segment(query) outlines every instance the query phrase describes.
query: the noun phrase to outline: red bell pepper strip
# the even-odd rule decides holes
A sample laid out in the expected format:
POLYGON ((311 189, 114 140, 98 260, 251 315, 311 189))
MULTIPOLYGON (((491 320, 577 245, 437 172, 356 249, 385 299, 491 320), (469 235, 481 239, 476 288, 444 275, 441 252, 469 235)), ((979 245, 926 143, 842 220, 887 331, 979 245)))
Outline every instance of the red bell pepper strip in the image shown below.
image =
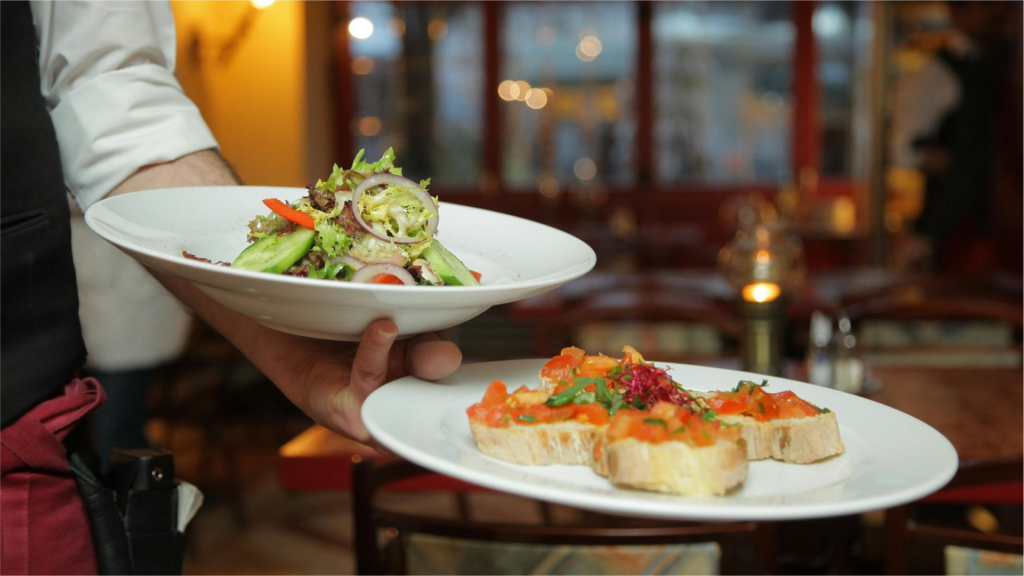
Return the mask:
POLYGON ((315 229, 315 225, 313 217, 308 214, 299 211, 292 208, 280 200, 271 198, 263 200, 263 203, 274 212, 289 221, 301 226, 311 229, 315 229))

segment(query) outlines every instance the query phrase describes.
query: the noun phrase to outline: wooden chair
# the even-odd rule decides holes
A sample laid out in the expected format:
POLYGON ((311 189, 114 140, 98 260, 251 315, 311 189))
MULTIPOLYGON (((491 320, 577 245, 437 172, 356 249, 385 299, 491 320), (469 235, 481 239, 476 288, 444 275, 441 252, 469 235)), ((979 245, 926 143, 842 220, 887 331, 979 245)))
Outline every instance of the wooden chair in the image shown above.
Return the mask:
POLYGON ((740 337, 741 328, 731 304, 719 298, 680 290, 651 279, 638 285, 620 287, 591 295, 574 303, 560 316, 541 326, 538 331, 537 352, 542 357, 554 355, 563 347, 571 345, 584 345, 580 337, 589 326, 639 326, 649 336, 644 341, 620 342, 606 350, 586 350, 590 353, 604 352, 609 355, 616 355, 623 344, 631 344, 648 357, 661 361, 700 363, 710 356, 717 357, 733 353, 740 337), (699 351, 671 349, 659 341, 655 327, 677 328, 681 331, 703 327, 721 343, 721 348, 713 351, 699 351))
MULTIPOLYGON (((1017 535, 993 534, 958 528, 939 526, 918 522, 914 515, 914 505, 906 505, 887 510, 885 520, 886 547, 885 552, 885 574, 907 574, 910 566, 910 550, 919 545, 927 543, 962 546, 973 548, 1022 555, 1024 551, 1024 537, 1017 535)), ((985 504, 989 503, 1008 504, 1020 504, 1022 495, 1021 472, 1024 462, 1018 458, 1009 461, 976 466, 969 462, 962 464, 953 480, 940 492, 925 500, 935 502, 985 504)))
POLYGON ((773 524, 740 523, 705 524, 656 522, 604 517, 602 522, 587 521, 587 525, 544 525, 504 524, 445 519, 389 511, 377 505, 377 493, 391 485, 432 473, 410 462, 400 461, 381 464, 365 460, 354 466, 353 509, 357 574, 405 573, 404 553, 411 537, 416 534, 444 537, 469 542, 582 546, 624 546, 716 542, 722 547, 723 573, 774 572, 775 534, 773 524), (736 567, 744 552, 756 557, 755 566, 736 567), (391 537, 382 544, 381 535, 391 537))
MULTIPOLYGON (((1014 332, 1010 348, 1019 363, 1024 310, 1020 286, 991 280, 968 279, 962 280, 946 278, 915 281, 871 293, 851 296, 843 300, 843 308, 856 326, 870 320, 883 319, 901 321, 933 320, 948 321, 992 321, 1010 325, 1014 332)), ((974 548, 1019 554, 1024 553, 1024 539, 1016 535, 997 534, 926 524, 918 519, 914 512, 921 502, 888 510, 886 514, 886 572, 890 574, 906 574, 910 564, 909 551, 916 545, 926 543, 966 546, 974 548)), ((1021 470, 1024 463, 1019 458, 1006 462, 962 462, 956 476, 943 490, 925 499, 921 503, 943 503, 973 505, 993 504, 1020 505, 1024 502, 1021 470)))
POLYGON ((865 337, 869 327, 874 335, 889 334, 881 340, 903 339, 915 344, 888 348, 885 342, 876 343, 874 347, 864 348, 867 338, 861 338, 862 351, 873 356, 878 363, 910 365, 929 362, 936 365, 1005 366, 1020 365, 1024 350, 1022 346, 1022 329, 1024 325, 1023 295, 1019 288, 991 281, 976 280, 932 279, 910 282, 868 293, 848 296, 841 303, 841 309, 865 337), (917 339, 922 334, 928 334, 936 327, 940 328, 932 337, 917 339), (922 321, 932 324, 928 330, 923 330, 922 321), (974 330, 971 336, 965 336, 967 328, 974 330))

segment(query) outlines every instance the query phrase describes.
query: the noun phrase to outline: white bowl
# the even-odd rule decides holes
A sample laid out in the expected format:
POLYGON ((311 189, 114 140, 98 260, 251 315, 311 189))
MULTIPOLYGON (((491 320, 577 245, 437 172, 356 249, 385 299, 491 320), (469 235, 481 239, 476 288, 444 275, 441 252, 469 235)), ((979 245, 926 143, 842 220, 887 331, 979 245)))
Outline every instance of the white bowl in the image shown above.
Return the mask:
POLYGON ((182 250, 216 261, 232 261, 246 246, 247 223, 257 214, 268 213, 261 200, 272 197, 292 201, 306 194, 304 189, 269 187, 191 187, 145 191, 108 198, 89 208, 84 219, 95 232, 147 266, 189 280, 214 300, 267 326, 290 333, 316 338, 355 341, 374 318, 393 318, 402 337, 444 329, 469 320, 495 305, 516 301, 551 290, 588 272, 596 263, 596 255, 587 244, 564 232, 524 219, 444 202, 442 197, 437 238, 471 269, 483 274, 481 287, 440 287, 363 284, 317 280, 239 270, 185 259, 182 250))

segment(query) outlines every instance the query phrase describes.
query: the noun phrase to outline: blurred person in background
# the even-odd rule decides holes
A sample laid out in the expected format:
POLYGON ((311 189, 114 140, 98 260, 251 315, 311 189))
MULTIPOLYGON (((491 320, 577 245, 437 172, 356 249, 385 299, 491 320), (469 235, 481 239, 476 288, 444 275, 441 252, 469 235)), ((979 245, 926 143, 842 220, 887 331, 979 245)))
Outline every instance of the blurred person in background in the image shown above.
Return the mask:
POLYGON ((110 452, 113 448, 149 448, 145 427, 149 411, 149 390, 161 366, 177 359, 186 347, 192 322, 189 312, 137 262, 104 240, 87 226, 80 210, 72 204, 71 236, 79 299, 79 315, 88 356, 83 375, 97 379, 105 389, 108 400, 95 412, 96 443, 103 470, 108 468, 110 452))
POLYGON ((914 228, 916 234, 905 245, 906 257, 947 272, 981 272, 991 268, 994 256, 991 241, 996 121, 1000 90, 1007 69, 1009 52, 999 28, 1004 6, 998 3, 964 1, 947 3, 951 29, 946 44, 919 70, 907 78, 899 88, 894 116, 892 151, 894 165, 921 171, 925 179, 924 205, 914 228))

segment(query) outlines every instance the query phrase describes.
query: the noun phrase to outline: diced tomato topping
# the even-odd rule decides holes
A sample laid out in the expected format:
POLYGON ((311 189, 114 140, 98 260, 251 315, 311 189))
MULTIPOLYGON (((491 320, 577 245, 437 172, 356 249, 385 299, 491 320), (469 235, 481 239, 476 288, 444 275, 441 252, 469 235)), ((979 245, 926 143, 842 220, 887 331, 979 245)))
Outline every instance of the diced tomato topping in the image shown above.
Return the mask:
POLYGON ((506 387, 504 383, 500 381, 493 381, 489 386, 481 402, 484 406, 492 406, 499 405, 504 406, 509 395, 506 387))
POLYGON ((560 353, 562 355, 567 355, 572 356, 577 359, 577 364, 583 359, 585 355, 585 351, 577 347, 574 346, 572 347, 563 348, 560 353))
POLYGON ((610 419, 606 408, 600 404, 596 403, 588 403, 590 404, 575 405, 573 417, 578 421, 591 424, 598 426, 602 426, 608 423, 610 419))
POLYGON ((554 379, 561 381, 570 382, 572 378, 572 371, 578 366, 578 358, 568 354, 564 354, 555 357, 551 360, 547 362, 541 371, 541 376, 546 379, 554 379))
POLYGON ((618 360, 607 356, 601 355, 599 356, 585 356, 579 366, 581 374, 585 372, 593 371, 599 374, 597 377, 603 376, 615 367, 620 365, 618 360))
POLYGON ((515 408, 509 408, 507 411, 510 423, 518 425, 531 425, 563 421, 572 417, 573 413, 573 405, 554 408, 543 405, 536 405, 534 406, 515 408))
POLYGON ((743 392, 720 392, 708 399, 709 406, 721 415, 742 414, 753 418, 758 421, 765 421, 775 419, 801 418, 817 415, 821 413, 816 407, 798 397, 791 391, 783 391, 776 393, 769 393, 759 386, 755 386, 748 392, 746 387, 743 392))
POLYGON ((471 273, 478 282, 480 281, 482 277, 481 273, 474 271, 470 270, 471 273))
POLYGON ((707 398, 708 405, 720 415, 727 415, 740 414, 749 409, 749 395, 745 393, 740 394, 728 393, 720 393, 718 396, 707 398))
POLYGON ((607 433, 607 438, 609 442, 631 437, 644 442, 657 443, 668 441, 683 441, 694 446, 709 446, 721 439, 733 441, 740 438, 739 427, 723 428, 717 420, 709 422, 694 414, 687 407, 681 407, 668 403, 660 403, 647 413, 628 410, 619 411, 612 419, 607 433))

